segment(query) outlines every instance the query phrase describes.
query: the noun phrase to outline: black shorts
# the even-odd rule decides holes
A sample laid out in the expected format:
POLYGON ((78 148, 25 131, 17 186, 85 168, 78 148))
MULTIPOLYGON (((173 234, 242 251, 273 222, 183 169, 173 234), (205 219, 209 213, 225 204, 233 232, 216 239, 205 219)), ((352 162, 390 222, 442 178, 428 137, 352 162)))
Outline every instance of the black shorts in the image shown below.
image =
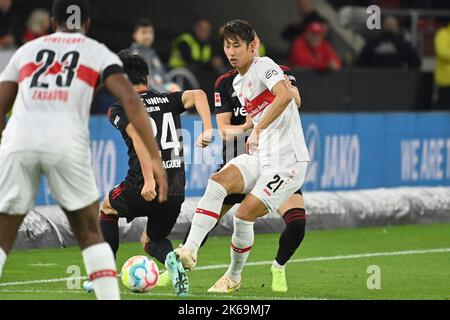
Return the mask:
MULTIPOLYGON (((226 205, 231 205, 240 204, 244 199, 246 195, 247 194, 230 194, 232 195, 228 195, 224 200, 223 204, 226 205)), ((303 195, 302 194, 302 192, 300 188, 299 190, 294 193, 295 194, 303 195)))
POLYGON ((109 199, 111 207, 118 211, 119 217, 126 218, 128 223, 138 217, 147 217, 147 234, 151 240, 161 240, 167 237, 172 230, 180 213, 182 203, 184 202, 185 198, 184 196, 169 196, 166 202, 161 203, 156 199, 149 202, 145 200, 137 190, 133 189, 127 189, 123 181, 122 183, 112 189, 109 194, 109 199))

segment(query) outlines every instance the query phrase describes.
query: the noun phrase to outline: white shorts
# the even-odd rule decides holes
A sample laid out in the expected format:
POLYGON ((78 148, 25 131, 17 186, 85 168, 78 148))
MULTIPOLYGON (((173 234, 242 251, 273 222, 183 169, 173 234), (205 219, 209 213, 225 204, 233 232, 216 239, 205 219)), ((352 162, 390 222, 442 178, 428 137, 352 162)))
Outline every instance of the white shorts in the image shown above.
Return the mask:
POLYGON ((75 211, 86 207, 97 201, 99 197, 94 175, 91 166, 89 157, 81 158, 72 157, 68 155, 64 156, 37 152, 28 152, 0 153, 0 213, 24 215, 34 207, 39 187, 40 175, 46 176, 51 191, 54 198, 62 208, 68 211, 75 211))
POLYGON ((268 210, 275 212, 280 208, 283 203, 301 187, 305 179, 308 162, 295 162, 291 165, 282 168, 270 167, 262 167, 256 157, 248 154, 243 154, 228 162, 226 166, 231 165, 235 165, 240 171, 244 181, 244 188, 243 193, 246 194, 250 193, 263 202, 268 210))

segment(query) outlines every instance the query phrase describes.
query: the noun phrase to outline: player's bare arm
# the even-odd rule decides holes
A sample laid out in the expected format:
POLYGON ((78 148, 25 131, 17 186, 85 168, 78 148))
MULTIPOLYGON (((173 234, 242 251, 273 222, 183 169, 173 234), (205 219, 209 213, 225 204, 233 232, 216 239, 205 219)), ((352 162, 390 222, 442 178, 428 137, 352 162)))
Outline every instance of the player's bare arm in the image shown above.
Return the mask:
POLYGON ((141 101, 130 82, 121 74, 116 74, 108 77, 105 81, 106 88, 121 102, 127 117, 134 127, 151 156, 153 164, 153 172, 155 180, 158 186, 158 201, 163 202, 167 200, 168 184, 166 175, 155 139, 146 114, 141 101))
POLYGON ((247 130, 253 128, 253 123, 250 116, 247 116, 245 124, 239 125, 231 125, 232 112, 225 112, 216 115, 216 118, 218 126, 219 134, 223 140, 231 140, 235 137, 240 137, 244 135, 247 130))
POLYGON ((294 86, 291 84, 292 87, 290 89, 292 93, 296 103, 298 109, 302 108, 301 107, 301 98, 299 90, 296 86, 294 86))
POLYGON ((286 108, 292 99, 294 94, 289 89, 285 81, 281 80, 272 87, 272 92, 275 98, 264 117, 258 124, 254 129, 248 139, 246 145, 246 152, 251 153, 254 148, 258 146, 258 142, 260 130, 267 128, 270 124, 278 118, 286 108))
POLYGON ((14 82, 1 82, 0 85, 0 138, 1 140, 2 133, 6 125, 6 115, 10 110, 15 100, 17 93, 18 88, 18 84, 14 82))
POLYGON ((211 142, 212 134, 213 127, 212 126, 210 109, 206 94, 203 90, 185 90, 182 95, 182 101, 185 108, 189 109, 195 106, 196 109, 203 122, 204 130, 197 140, 196 145, 203 148, 208 146, 211 142))
POLYGON ((138 157, 142 172, 144 180, 144 185, 141 191, 142 197, 147 201, 152 201, 156 196, 156 185, 154 177, 153 168, 153 163, 152 159, 150 155, 147 151, 144 143, 141 138, 132 124, 130 124, 126 127, 126 131, 129 137, 132 139, 134 148, 138 157))

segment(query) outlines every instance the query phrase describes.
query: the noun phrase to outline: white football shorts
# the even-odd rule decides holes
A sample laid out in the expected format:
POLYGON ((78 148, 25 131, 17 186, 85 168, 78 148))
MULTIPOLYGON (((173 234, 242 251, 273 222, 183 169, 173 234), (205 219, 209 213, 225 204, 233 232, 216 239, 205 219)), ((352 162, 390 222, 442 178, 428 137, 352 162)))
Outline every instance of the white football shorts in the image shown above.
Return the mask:
POLYGON ((269 167, 271 166, 262 167, 255 155, 242 154, 228 162, 226 166, 233 165, 237 167, 241 173, 244 181, 244 188, 243 193, 246 194, 250 193, 263 202, 269 211, 276 212, 286 200, 298 190, 299 190, 305 179, 308 162, 294 162, 290 165, 282 167, 269 167))
POLYGON ((40 152, 24 151, 25 152, 4 153, 0 152, 0 213, 24 215, 34 207, 39 187, 39 183, 41 175, 46 176, 51 191, 54 198, 62 208, 68 211, 75 211, 86 207, 92 204, 99 199, 99 195, 89 157, 77 157, 69 155, 64 156, 40 152))

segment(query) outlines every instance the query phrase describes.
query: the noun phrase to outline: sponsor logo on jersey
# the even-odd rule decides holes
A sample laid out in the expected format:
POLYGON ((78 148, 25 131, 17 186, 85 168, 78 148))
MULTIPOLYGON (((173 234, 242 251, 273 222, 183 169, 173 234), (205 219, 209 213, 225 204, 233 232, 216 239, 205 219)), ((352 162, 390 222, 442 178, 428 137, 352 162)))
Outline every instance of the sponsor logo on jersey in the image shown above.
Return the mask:
POLYGON ((278 73, 275 69, 270 69, 264 73, 266 74, 265 75, 266 79, 270 79, 271 77, 275 75, 275 76, 279 74, 278 73))
POLYGON ((150 98, 144 98, 143 101, 148 104, 151 105, 155 105, 169 103, 169 99, 166 97, 152 97, 150 98))
POLYGON ((239 108, 234 108, 233 111, 235 117, 242 116, 247 116, 247 112, 244 107, 237 107, 239 108))
POLYGON ((268 106, 272 103, 275 98, 275 96, 267 89, 259 95, 253 99, 251 100, 247 98, 244 99, 245 105, 245 109, 250 116, 254 117, 261 112, 268 106))
POLYGON ((214 97, 215 103, 215 107, 220 107, 222 106, 221 101, 221 97, 219 92, 215 92, 214 97))

